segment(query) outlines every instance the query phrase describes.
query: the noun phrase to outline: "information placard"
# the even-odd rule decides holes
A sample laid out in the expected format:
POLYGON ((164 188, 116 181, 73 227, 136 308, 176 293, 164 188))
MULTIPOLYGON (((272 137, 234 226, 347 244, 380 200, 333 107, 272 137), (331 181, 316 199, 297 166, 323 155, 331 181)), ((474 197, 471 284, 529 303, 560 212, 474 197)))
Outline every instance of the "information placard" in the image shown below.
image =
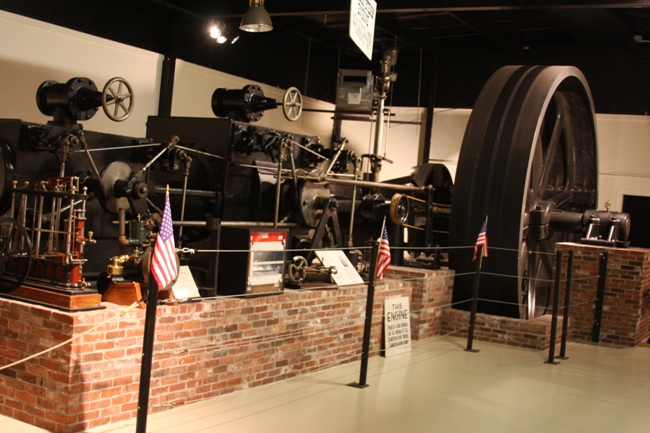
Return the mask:
POLYGON ((375 0, 351 0, 349 34, 351 38, 366 56, 371 60, 372 56, 374 37, 375 21, 377 9, 377 4, 375 0))
POLYGON ((410 351, 411 347, 410 316, 409 297, 395 297, 386 299, 384 303, 384 323, 385 347, 384 356, 387 357, 410 351))
POLYGON ((339 286, 358 284, 364 284, 364 281, 343 251, 341 250, 318 250, 314 252, 324 267, 333 267, 333 272, 331 276, 333 283, 339 286))

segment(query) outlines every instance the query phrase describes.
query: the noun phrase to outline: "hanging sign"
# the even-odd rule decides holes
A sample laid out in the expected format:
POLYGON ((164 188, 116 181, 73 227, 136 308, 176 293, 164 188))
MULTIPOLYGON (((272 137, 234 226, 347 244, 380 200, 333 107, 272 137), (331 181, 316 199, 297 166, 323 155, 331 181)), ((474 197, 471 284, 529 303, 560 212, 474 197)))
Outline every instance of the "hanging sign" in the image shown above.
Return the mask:
POLYGON ((372 56, 374 37, 375 21, 377 9, 377 4, 375 0, 351 0, 349 34, 351 38, 366 56, 371 60, 372 56))
POLYGON ((384 356, 387 357, 410 351, 411 347, 410 316, 409 301, 409 297, 397 297, 386 299, 384 305, 384 331, 385 337, 384 352, 384 356))

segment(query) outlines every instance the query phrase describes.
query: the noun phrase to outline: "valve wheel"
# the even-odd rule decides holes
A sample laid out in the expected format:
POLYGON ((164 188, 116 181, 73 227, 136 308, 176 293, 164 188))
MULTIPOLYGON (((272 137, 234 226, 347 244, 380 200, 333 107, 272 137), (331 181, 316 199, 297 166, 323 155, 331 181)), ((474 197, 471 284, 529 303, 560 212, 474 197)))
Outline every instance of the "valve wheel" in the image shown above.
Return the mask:
POLYGON ((307 261, 304 257, 300 256, 293 257, 293 263, 289 264, 288 270, 288 274, 290 281, 294 283, 299 284, 304 282, 307 274, 307 261))
POLYGON ((102 94, 102 107, 106 115, 112 120, 116 122, 120 122, 125 120, 129 117, 133 110, 134 104, 134 95, 131 86, 124 78, 118 77, 114 77, 108 81, 104 87, 102 94))
POLYGON ((299 90, 295 87, 289 87, 284 94, 282 109, 283 107, 283 112, 288 121, 293 121, 291 122, 298 120, 302 113, 302 96, 299 90))
POLYGON ((0 292, 5 293, 9 293, 20 287, 28 276, 32 260, 32 246, 30 238, 25 228, 17 221, 9 217, 0 217, 0 292))

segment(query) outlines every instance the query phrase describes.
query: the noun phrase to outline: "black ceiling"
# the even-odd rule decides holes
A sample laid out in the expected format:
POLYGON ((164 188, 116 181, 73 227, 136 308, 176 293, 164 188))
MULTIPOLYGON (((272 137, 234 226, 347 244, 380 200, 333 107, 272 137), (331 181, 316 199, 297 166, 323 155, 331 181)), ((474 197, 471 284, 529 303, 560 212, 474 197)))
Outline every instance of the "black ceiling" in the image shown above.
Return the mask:
POLYGON ((582 69, 590 83, 598 112, 644 114, 650 110, 650 86, 645 84, 650 73, 650 1, 432 0, 378 0, 373 60, 368 60, 348 37, 350 0, 266 0, 265 6, 273 21, 274 31, 251 35, 238 29, 239 22, 248 5, 248 0, 0 0, 1 9, 149 50, 282 88, 295 86, 309 96, 333 102, 337 71, 342 68, 378 71, 380 55, 385 48, 396 48, 399 54, 395 70, 399 76, 393 91, 393 105, 461 107, 471 107, 480 89, 491 73, 503 64, 574 64, 582 69), (226 23, 229 38, 240 37, 236 44, 217 44, 206 35, 207 25, 212 19, 226 23))

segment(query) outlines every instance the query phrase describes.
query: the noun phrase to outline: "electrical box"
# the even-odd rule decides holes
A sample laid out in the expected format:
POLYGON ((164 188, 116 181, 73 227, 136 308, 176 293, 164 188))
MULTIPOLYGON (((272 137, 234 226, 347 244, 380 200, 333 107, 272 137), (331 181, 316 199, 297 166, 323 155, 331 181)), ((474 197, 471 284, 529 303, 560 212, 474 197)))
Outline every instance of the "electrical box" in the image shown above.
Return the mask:
POLYGON ((231 227, 221 227, 220 240, 220 253, 217 291, 217 295, 249 295, 278 293, 283 291, 284 270, 286 261, 285 252, 288 235, 288 229, 271 228, 231 227))
POLYGON ((336 111, 344 113, 372 113, 373 103, 373 84, 374 78, 371 71, 341 69, 338 73, 336 95, 336 111))

